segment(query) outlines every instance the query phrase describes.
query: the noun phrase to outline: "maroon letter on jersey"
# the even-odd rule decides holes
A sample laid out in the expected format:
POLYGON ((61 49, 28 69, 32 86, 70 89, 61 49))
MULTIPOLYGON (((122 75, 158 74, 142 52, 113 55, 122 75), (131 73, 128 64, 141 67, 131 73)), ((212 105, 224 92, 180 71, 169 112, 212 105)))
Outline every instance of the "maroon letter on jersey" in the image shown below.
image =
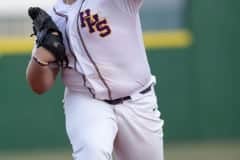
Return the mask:
POLYGON ((102 18, 100 19, 98 14, 91 14, 91 10, 89 9, 84 10, 86 11, 80 12, 81 27, 83 27, 81 28, 88 27, 90 33, 93 33, 97 31, 99 32, 99 36, 101 37, 105 37, 109 35, 110 35, 111 31, 111 30, 108 24, 106 19, 102 19, 102 18))

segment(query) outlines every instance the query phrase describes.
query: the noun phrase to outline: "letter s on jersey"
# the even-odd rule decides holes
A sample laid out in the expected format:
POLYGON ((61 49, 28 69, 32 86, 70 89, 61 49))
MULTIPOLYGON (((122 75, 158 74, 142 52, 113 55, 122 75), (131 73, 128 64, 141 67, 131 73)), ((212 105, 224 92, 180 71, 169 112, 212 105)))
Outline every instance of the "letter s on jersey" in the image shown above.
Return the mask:
POLYGON ((101 33, 99 34, 101 37, 105 37, 111 34, 111 30, 107 23, 107 20, 105 19, 96 24, 96 26, 97 30, 101 33))
POLYGON ((101 37, 105 37, 111 34, 111 28, 110 28, 106 19, 100 18, 98 14, 91 14, 91 10, 89 9, 87 9, 81 12, 80 13, 81 27, 83 28, 87 27, 89 31, 89 33, 92 33, 99 32, 99 36, 101 37))

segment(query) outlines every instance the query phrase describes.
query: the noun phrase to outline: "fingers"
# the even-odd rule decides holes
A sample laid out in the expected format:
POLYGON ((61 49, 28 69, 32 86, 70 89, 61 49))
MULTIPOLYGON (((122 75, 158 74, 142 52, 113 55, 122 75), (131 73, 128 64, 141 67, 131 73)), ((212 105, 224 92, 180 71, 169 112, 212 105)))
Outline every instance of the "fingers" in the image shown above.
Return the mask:
POLYGON ((34 20, 39 14, 41 10, 39 7, 30 7, 28 10, 28 15, 34 20))
POLYGON ((28 14, 33 20, 37 18, 37 16, 41 15, 40 14, 44 15, 48 15, 44 10, 38 7, 30 7, 28 10, 28 14))

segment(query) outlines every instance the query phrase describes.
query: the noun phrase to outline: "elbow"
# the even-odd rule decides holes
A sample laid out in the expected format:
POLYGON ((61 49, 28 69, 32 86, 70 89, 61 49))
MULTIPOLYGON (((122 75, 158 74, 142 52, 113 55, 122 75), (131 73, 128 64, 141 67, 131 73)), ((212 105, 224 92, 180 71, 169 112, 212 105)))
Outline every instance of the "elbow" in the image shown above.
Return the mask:
POLYGON ((41 90, 37 90, 32 88, 32 90, 35 94, 39 95, 43 95, 45 92, 41 90))
POLYGON ((42 95, 46 92, 47 92, 50 87, 47 84, 40 81, 31 77, 27 77, 27 81, 32 91, 38 95, 42 95))
POLYGON ((29 85, 33 92, 39 95, 41 95, 48 91, 53 85, 54 83, 57 72, 57 70, 55 75, 53 72, 53 71, 47 68, 43 68, 38 66, 38 65, 34 63, 30 63, 26 71, 26 79, 29 85))
POLYGON ((27 81, 29 82, 29 86, 30 86, 32 91, 36 94, 39 95, 43 95, 46 91, 47 93, 48 87, 46 87, 46 86, 34 83, 35 82, 27 81))
POLYGON ((38 95, 42 95, 47 91, 45 89, 37 87, 31 86, 32 91, 36 94, 38 95))

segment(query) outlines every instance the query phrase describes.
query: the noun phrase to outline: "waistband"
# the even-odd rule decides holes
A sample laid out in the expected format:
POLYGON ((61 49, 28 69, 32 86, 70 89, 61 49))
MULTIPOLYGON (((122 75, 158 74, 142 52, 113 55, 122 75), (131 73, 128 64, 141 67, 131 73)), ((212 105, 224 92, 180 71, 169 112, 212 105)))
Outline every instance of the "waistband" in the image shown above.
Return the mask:
MULTIPOLYGON (((124 101, 134 99, 132 98, 133 94, 132 96, 128 96, 119 98, 112 100, 103 100, 107 103, 113 105, 122 104, 124 101)), ((145 94, 149 92, 149 90, 150 92, 152 88, 152 84, 150 85, 146 88, 139 92, 139 94, 145 94)))

